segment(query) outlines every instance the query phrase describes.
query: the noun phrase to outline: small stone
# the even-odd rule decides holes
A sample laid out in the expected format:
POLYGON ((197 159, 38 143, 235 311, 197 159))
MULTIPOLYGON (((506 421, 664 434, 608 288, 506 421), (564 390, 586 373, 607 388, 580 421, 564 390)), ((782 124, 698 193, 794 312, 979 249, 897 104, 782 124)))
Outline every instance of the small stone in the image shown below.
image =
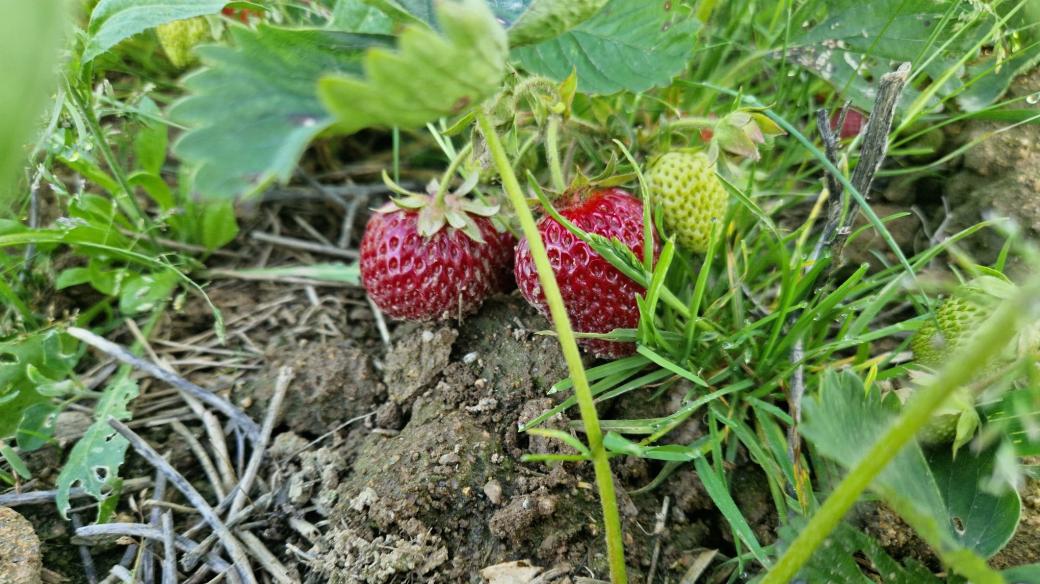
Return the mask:
POLYGON ((445 466, 450 465, 458 464, 460 462, 460 458, 457 454, 452 452, 453 453, 447 453, 443 455, 438 459, 438 463, 445 466))
POLYGON ((493 505, 500 505, 502 500, 502 488, 499 482, 495 479, 491 479, 484 485, 483 490, 484 493, 493 505))
POLYGON ((468 365, 474 363, 478 358, 478 352, 471 352, 464 355, 462 359, 463 363, 468 365))
POLYGON ((40 542, 30 522, 10 508, 0 507, 0 581, 4 584, 39 584, 41 580, 42 560, 40 542))

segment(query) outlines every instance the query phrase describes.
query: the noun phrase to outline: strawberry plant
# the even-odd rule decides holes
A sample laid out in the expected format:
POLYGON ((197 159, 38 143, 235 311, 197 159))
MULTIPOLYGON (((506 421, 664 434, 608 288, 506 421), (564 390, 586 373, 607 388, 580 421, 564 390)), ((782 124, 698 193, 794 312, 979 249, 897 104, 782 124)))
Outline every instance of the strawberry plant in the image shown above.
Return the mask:
POLYGON ((11 210, 0 222, 0 481, 17 487, 49 480, 60 514, 79 522, 74 496, 99 500, 95 525, 76 528, 82 542, 103 531, 115 508, 138 515, 135 565, 151 575, 165 511, 121 500, 129 453, 150 463, 197 509, 214 535, 196 548, 199 526, 186 527, 178 570, 223 569, 247 583, 261 564, 273 581, 451 581, 462 573, 494 582, 533 581, 538 573, 627 581, 760 581, 1007 582, 1036 579, 1040 557, 1009 564, 1000 552, 1034 536, 1029 495, 1040 447, 1040 356, 1035 205, 970 217, 963 190, 997 171, 964 177, 999 135, 1025 136, 996 159, 1035 153, 1036 91, 1029 77, 1040 61, 1039 12, 1030 0, 989 2, 812 0, 799 3, 605 0, 299 0, 97 0, 66 16, 44 6, 20 7, 8 22, 38 28, 39 50, 10 47, 14 93, 0 89, 0 189, 11 210), (552 348, 513 368, 510 355, 458 347, 525 336, 527 317, 539 319, 552 348), (897 516, 921 548, 905 558, 869 519, 872 512, 897 516), (182 476, 151 440, 200 462, 182 476), (56 448, 63 467, 36 477, 40 451, 56 448), (695 557, 684 539, 698 522, 710 527, 697 545, 715 551, 695 557), (343 376, 323 372, 343 353, 363 364, 343 376), (512 376, 515 368, 534 379, 551 373, 545 397, 512 376), (380 491, 386 469, 423 480, 380 491), (273 390, 264 395, 266 365, 284 361, 273 390), (243 519, 280 504, 263 530, 243 519), (474 325, 506 303, 510 322, 474 325), (87 419, 70 441, 58 417, 87 419), (166 384, 185 398, 166 418, 166 384), (311 392, 329 379, 338 384, 331 399, 311 392), (227 279, 250 287, 221 300, 227 279), (62 18, 75 19, 58 53, 62 18), (651 497, 658 527, 645 523, 651 497), (582 503, 594 492, 595 518, 582 503))

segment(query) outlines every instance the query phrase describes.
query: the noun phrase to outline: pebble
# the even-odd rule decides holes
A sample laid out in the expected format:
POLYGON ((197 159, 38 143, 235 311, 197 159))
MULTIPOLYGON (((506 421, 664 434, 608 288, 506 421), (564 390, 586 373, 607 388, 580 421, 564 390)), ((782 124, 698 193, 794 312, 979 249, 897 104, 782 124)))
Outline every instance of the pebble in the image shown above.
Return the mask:
POLYGON ((0 506, 0 584, 40 584, 42 564, 40 542, 31 524, 22 516, 10 508, 0 506))

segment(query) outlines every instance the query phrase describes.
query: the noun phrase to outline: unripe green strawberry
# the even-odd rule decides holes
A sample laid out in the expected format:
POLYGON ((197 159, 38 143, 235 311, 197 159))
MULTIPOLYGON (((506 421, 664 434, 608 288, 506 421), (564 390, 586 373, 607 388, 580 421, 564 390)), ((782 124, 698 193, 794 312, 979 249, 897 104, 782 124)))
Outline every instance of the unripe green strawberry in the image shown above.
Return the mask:
POLYGON ((156 27, 156 32, 161 45, 170 62, 178 69, 182 69, 193 63, 196 59, 193 49, 199 44, 212 38, 211 28, 205 17, 200 16, 192 18, 165 23, 156 27))
POLYGON ((935 319, 924 324, 911 340, 911 348, 918 362, 929 367, 939 367, 949 357, 970 341, 971 337, 990 313, 990 308, 981 304, 978 300, 967 296, 955 295, 942 302, 936 310, 935 319))
POLYGON ((952 444, 954 451, 969 441, 974 435, 981 422, 979 415, 975 408, 975 397, 968 388, 962 388, 955 391, 947 400, 932 416, 928 423, 919 431, 917 436, 920 443, 927 445, 943 445, 952 444))
POLYGON ((676 236, 678 242, 691 251, 702 253, 707 250, 710 237, 716 223, 722 221, 726 212, 729 196, 721 182, 715 174, 715 166, 704 153, 678 150, 659 155, 651 164, 646 176, 654 200, 661 208, 665 227, 676 236))

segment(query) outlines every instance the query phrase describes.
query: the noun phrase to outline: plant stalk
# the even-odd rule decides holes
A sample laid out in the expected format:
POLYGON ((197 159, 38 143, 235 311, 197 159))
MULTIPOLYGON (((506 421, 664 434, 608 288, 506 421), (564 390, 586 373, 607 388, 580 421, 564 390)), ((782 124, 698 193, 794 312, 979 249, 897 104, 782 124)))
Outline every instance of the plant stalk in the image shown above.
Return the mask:
POLYGON ((566 189, 566 185, 562 170, 559 151, 559 132, 562 120, 559 115, 553 114, 549 116, 546 132, 545 152, 550 172, 550 178, 552 187, 557 193, 561 193, 566 189))
POLYGON ((608 558, 612 582, 616 584, 627 584, 622 534, 613 480, 593 397, 561 294, 534 219, 507 155, 493 126, 484 112, 478 110, 476 119, 501 178, 504 189, 516 213, 524 235, 529 242, 530 250, 568 368, 588 441, 603 513, 608 558))
POLYGON ((973 341, 950 358, 947 364, 930 385, 916 394, 896 420, 838 485, 772 569, 763 580, 761 584, 785 584, 792 580, 816 550, 838 525, 845 515, 872 481, 930 419, 933 412, 940 407, 956 389, 969 383, 975 375, 991 358, 996 357, 1018 331, 1020 320, 1040 293, 1040 277, 1036 277, 1023 286, 1015 296, 1007 301, 989 318, 973 341))

